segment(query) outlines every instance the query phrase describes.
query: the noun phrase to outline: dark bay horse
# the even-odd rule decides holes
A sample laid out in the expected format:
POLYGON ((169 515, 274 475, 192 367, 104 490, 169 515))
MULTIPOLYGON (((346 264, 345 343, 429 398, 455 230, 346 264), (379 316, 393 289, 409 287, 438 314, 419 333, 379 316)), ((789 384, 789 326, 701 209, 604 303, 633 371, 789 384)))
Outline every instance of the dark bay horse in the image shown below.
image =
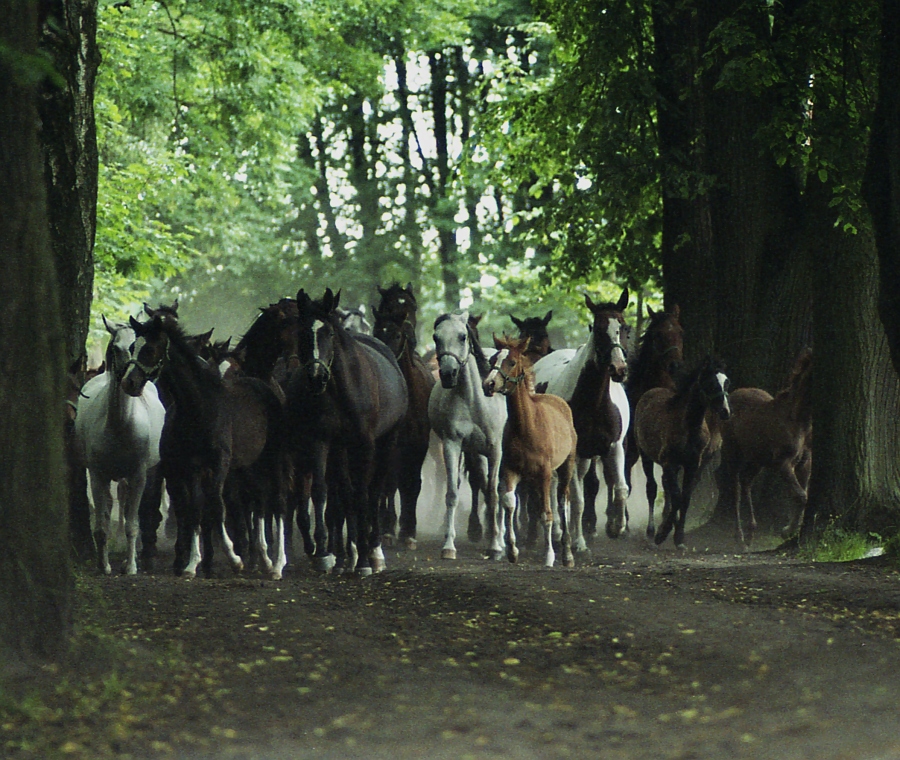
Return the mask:
POLYGON ((568 522, 568 492, 575 469, 577 438, 570 407, 563 399, 555 395, 535 393, 531 362, 527 355, 529 339, 494 339, 497 352, 491 361, 491 370, 483 383, 484 393, 489 396, 499 393, 506 397, 508 415, 503 437, 500 478, 505 510, 505 534, 508 560, 515 562, 518 556, 515 531, 516 491, 520 482, 528 483, 539 495, 546 536, 545 566, 552 567, 555 561, 552 536, 554 515, 552 494, 553 476, 556 475, 556 503, 561 525, 563 560, 567 568, 574 565, 568 522))
POLYGON ((157 314, 145 323, 131 319, 136 338, 128 368, 122 380, 122 388, 131 395, 139 395, 149 379, 155 376, 169 401, 160 444, 161 467, 178 527, 175 551, 174 572, 193 577, 201 560, 204 573, 211 576, 213 555, 212 532, 220 528, 224 546, 234 570, 244 566, 225 527, 226 509, 225 501, 226 481, 231 478, 234 489, 253 499, 247 508, 257 524, 256 537, 262 558, 272 578, 280 578, 285 564, 284 541, 284 466, 281 429, 282 408, 267 384, 252 378, 239 378, 231 384, 224 383, 218 370, 199 357, 178 323, 157 314), (268 514, 275 522, 276 562, 269 560, 264 530, 259 529, 268 514))
POLYGON ((528 339, 527 355, 532 365, 545 356, 553 351, 547 328, 553 316, 552 309, 543 317, 527 317, 523 319, 510 315, 512 321, 519 331, 519 339, 528 339))
POLYGON ((787 485, 796 504, 794 513, 782 532, 783 537, 788 538, 799 530, 805 509, 811 462, 812 412, 811 388, 813 360, 811 351, 805 348, 798 357, 785 387, 773 397, 760 388, 740 388, 730 394, 732 417, 723 428, 722 461, 719 472, 720 487, 725 497, 734 499, 737 541, 744 544, 741 514, 741 506, 745 507, 750 514, 745 543, 750 544, 757 526, 751 496, 752 482, 763 468, 775 469, 787 485))
POLYGON ((624 440, 630 421, 630 410, 623 385, 627 370, 625 352, 621 342, 625 328, 624 313, 630 296, 626 287, 617 302, 596 304, 586 294, 585 303, 594 319, 587 342, 576 350, 557 350, 540 360, 534 367, 537 389, 563 397, 570 405, 578 438, 578 468, 573 487, 571 528, 575 550, 583 551, 587 549, 582 530, 582 513, 584 506, 583 480, 595 457, 601 458, 608 491, 606 533, 611 538, 619 537, 627 527, 626 503, 628 492, 624 470, 625 455, 624 440))
POLYGON ((406 382, 409 396, 409 406, 400 428, 387 491, 391 494, 385 503, 385 538, 396 530, 397 518, 394 505, 394 491, 399 490, 401 504, 398 539, 409 548, 416 548, 416 506, 422 484, 421 471, 428 452, 431 427, 428 418, 428 402, 435 379, 416 350, 416 333, 417 303, 410 284, 405 289, 395 284, 386 289, 379 288, 381 303, 373 309, 375 337, 381 340, 393 351, 406 382))
POLYGON ((662 544, 674 527, 674 543, 680 549, 684 548, 684 526, 691 498, 698 481, 702 463, 722 445, 721 427, 731 414, 728 392, 728 381, 720 362, 709 356, 688 375, 680 381, 677 389, 653 388, 644 394, 636 409, 635 437, 645 472, 655 463, 662 465, 665 502, 662 522, 654 536, 655 544, 662 544), (679 486, 679 473, 683 480, 679 486))
POLYGON ((341 534, 345 521, 348 533, 347 552, 357 551, 356 573, 364 576, 385 569, 377 506, 384 490, 398 432, 408 408, 407 386, 395 356, 380 340, 344 329, 336 312, 341 295, 327 288, 322 298, 314 301, 301 289, 297 296, 298 315, 297 344, 299 367, 292 375, 287 388, 287 414, 294 446, 305 469, 312 473, 312 498, 315 514, 315 556, 319 569, 342 568, 345 552, 341 534), (326 497, 330 516, 326 525, 326 497))
MULTIPOLYGON (((670 312, 662 311, 655 312, 648 306, 647 310, 650 322, 640 340, 634 360, 630 364, 626 387, 633 420, 639 403, 645 392, 653 388, 666 388, 672 390, 676 389, 676 376, 683 362, 683 346, 684 332, 679 320, 680 310, 677 303, 670 312)), ((648 523, 646 531, 648 537, 655 536, 654 506, 658 490, 652 466, 645 468, 648 508, 648 523)), ((632 469, 640 457, 632 425, 626 437, 625 473, 630 492, 632 469)))

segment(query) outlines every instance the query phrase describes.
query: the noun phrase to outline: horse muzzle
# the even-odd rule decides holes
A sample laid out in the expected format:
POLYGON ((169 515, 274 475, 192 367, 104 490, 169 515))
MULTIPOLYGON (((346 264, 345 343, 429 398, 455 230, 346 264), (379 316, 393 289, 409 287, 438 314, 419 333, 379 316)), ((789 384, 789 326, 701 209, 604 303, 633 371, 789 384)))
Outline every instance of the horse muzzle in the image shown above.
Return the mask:
POLYGON ((145 385, 148 379, 146 375, 133 365, 125 373, 120 382, 121 389, 128 395, 136 398, 141 396, 145 385))
POLYGON ((622 383, 625 381, 627 374, 627 364, 614 362, 610 364, 609 369, 610 379, 615 382, 622 383))
POLYGON ((462 366, 458 359, 451 355, 445 355, 440 358, 439 365, 439 377, 443 388, 448 389, 455 387, 458 383, 461 366, 462 366))

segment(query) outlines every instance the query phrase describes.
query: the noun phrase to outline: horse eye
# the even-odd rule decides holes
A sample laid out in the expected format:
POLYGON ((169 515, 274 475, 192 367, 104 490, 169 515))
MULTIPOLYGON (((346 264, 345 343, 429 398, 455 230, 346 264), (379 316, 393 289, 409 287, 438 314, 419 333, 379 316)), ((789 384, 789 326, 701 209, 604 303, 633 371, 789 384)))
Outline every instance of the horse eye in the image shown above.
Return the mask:
POLYGON ((461 342, 465 342, 466 338, 467 337, 463 334, 459 334, 461 335, 458 335, 458 340, 461 342))

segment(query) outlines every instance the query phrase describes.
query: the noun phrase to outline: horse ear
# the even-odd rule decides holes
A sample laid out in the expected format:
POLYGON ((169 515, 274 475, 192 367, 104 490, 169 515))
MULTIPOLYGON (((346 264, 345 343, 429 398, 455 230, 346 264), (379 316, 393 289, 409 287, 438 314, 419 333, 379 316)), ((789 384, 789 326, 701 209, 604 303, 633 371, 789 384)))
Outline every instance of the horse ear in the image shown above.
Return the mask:
POLYGON ((298 308, 304 306, 308 305, 311 301, 311 297, 307 294, 303 288, 298 291, 296 299, 298 306, 298 308))
POLYGON ((365 316, 366 314, 366 307, 364 303, 360 303, 358 309, 361 315, 365 316))
POLYGON ((651 306, 648 303, 646 306, 648 317, 652 318, 657 315, 656 314, 653 310, 651 306))
POLYGON ((521 330, 523 327, 523 322, 512 315, 510 315, 510 319, 511 319, 515 326, 521 330))
POLYGON ((477 316, 473 315, 467 316, 467 321, 471 321, 473 326, 477 327, 484 315, 482 314, 477 316))
POLYGON ((589 310, 593 313, 595 310, 595 305, 591 298, 590 298, 589 294, 585 293, 584 298, 585 300, 585 304, 589 310))
POLYGON ((409 281, 406 287, 406 292, 412 297, 414 296, 412 283, 410 282, 409 281))
POLYGON ((334 293, 333 302, 331 309, 334 310, 339 307, 341 295, 341 289, 339 289, 335 295, 334 293))
MULTIPOLYGON (((131 316, 129 320, 131 328, 137 333, 140 331, 143 326, 135 317, 131 316)), ((103 320, 106 325, 108 330, 110 329, 104 315, 103 320)))
POLYGON ((496 349, 500 350, 506 346, 503 340, 497 337, 495 333, 492 333, 493 342, 496 349))
POLYGON ((145 313, 152 318, 156 315, 156 311, 145 302, 144 301, 143 305, 145 313))
POLYGON ((388 291, 380 286, 377 286, 377 289, 382 298, 386 296, 388 291))
POLYGON ((553 315, 553 310, 549 310, 545 316, 542 321, 545 327, 548 325, 551 320, 553 315))
POLYGON ((101 315, 103 323, 106 329, 110 334, 114 335, 116 332, 115 328, 113 328, 107 320, 105 315, 101 315))
POLYGON ((616 305, 616 311, 623 312, 627 309, 629 301, 629 294, 628 289, 629 288, 625 287, 616 305))
POLYGON ((523 353, 527 352, 531 342, 531 336, 526 336, 523 341, 519 344, 518 349, 523 353))

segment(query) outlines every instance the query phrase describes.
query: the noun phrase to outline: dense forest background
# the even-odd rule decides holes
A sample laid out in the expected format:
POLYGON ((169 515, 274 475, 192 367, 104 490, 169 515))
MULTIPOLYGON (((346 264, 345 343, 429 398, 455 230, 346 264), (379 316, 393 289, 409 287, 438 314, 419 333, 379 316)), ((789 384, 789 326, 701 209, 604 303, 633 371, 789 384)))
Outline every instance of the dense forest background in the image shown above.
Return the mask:
MULTIPOLYGON (((301 288, 344 288, 346 303, 373 303, 378 285, 412 282, 421 298, 425 339, 431 316, 461 305, 486 314, 487 330, 511 329, 508 316, 553 313, 556 344, 583 340, 582 291, 613 297, 627 285, 638 332, 644 304, 680 306, 689 364, 711 351, 725 359, 733 383, 777 390, 801 347, 813 346, 815 451, 805 532, 833 523, 890 536, 900 527, 899 380, 900 109, 897 102, 899 0, 646 0, 424 1, 392 0, 210 0, 55 0, 35 5, 2 29, 0 114, 8 187, 32 201, 3 213, 3 261, 17 261, 30 250, 6 230, 29 229, 36 260, 56 265, 50 286, 41 268, 11 267, 6 288, 32 297, 9 300, 8 345, 21 341, 21 305, 41 299, 51 330, 45 352, 58 341, 70 366, 96 339, 101 314, 123 319, 147 302, 179 300, 189 330, 215 327, 218 338, 242 334, 258 307, 301 288), (31 138, 43 152, 42 188, 33 184, 31 138)), ((25 476, 12 483, 7 505, 30 497, 25 476)), ((4 398, 30 379, 6 373, 0 391, 4 398)), ((62 388, 63 362, 55 360, 44 389, 62 388)), ((46 459, 23 452, 21 461, 36 469, 46 459)), ((18 513, 5 506, 0 518, 15 527, 18 513)))

